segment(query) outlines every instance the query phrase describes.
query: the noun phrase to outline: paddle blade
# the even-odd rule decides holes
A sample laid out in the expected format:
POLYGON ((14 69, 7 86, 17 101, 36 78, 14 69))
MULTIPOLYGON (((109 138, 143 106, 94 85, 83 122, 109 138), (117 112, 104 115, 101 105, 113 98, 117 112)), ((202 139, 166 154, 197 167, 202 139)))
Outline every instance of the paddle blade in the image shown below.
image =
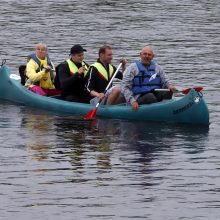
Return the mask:
POLYGON ((188 94, 191 89, 193 89, 198 92, 202 91, 203 89, 203 87, 199 86, 197 87, 195 87, 184 89, 182 91, 183 94, 188 94))
POLYGON ((184 94, 188 94, 189 92, 192 88, 186 88, 188 89, 183 89, 182 92, 184 94))
POLYGON ((84 117, 85 120, 92 120, 96 118, 96 115, 97 109, 95 106, 95 108, 88 112, 84 117))
POLYGON ((203 87, 199 86, 198 87, 194 87, 193 89, 198 92, 201 92, 203 89, 203 87))

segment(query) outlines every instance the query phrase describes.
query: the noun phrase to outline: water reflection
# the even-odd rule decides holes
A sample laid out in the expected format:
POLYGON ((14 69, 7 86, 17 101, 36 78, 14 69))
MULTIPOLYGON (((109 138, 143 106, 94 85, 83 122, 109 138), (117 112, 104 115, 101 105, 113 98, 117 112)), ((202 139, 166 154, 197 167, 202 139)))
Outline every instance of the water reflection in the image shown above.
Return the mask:
POLYGON ((112 166, 112 161, 116 156, 117 152, 122 152, 130 157, 123 157, 122 161, 128 158, 130 162, 145 165, 149 164, 153 160, 163 154, 163 152, 173 151, 177 148, 183 149, 186 154, 195 154, 202 153, 205 149, 208 138, 209 128, 189 125, 166 123, 137 122, 107 119, 97 119, 93 121, 85 121, 78 117, 74 116, 59 116, 42 111, 30 109, 23 109, 24 114, 21 122, 21 126, 25 131, 25 145, 28 152, 30 153, 32 160, 36 160, 41 161, 50 159, 51 153, 55 153, 55 160, 66 160, 67 155, 72 167, 72 169, 82 174, 85 167, 90 163, 97 162, 89 165, 95 166, 98 172, 111 172, 112 166))
POLYGON ((89 125, 92 131, 96 131, 99 135, 109 135, 119 139, 122 143, 126 143, 125 150, 131 150, 143 148, 147 151, 153 148, 158 149, 156 148, 162 149, 171 145, 180 137, 182 143, 186 142, 192 142, 206 139, 209 131, 209 127, 205 126, 177 124, 168 123, 146 122, 138 122, 126 121, 107 119, 97 119, 97 120, 90 122, 89 125), (175 138, 175 140, 171 139, 175 138))
MULTIPOLYGON (((160 167, 154 167, 154 162, 164 158, 165 162, 168 153, 175 152, 179 149, 186 154, 200 154, 205 151, 208 141, 209 127, 204 126, 180 125, 168 123, 133 122, 116 120, 99 119, 90 124, 91 130, 95 130, 100 136, 109 136, 108 144, 112 144, 112 137, 114 137, 114 147, 119 149, 123 152, 123 157, 120 158, 124 163, 135 164, 137 165, 133 167, 133 171, 135 171, 147 173, 155 172, 157 169, 161 169, 160 167)), ((166 165, 162 167, 166 170, 166 165)))
POLYGON ((78 118, 67 117, 63 117, 58 119, 55 123, 57 130, 57 135, 62 136, 63 142, 63 147, 68 146, 68 155, 70 159, 70 163, 75 171, 82 173, 84 168, 86 168, 90 162, 90 166, 94 166, 97 170, 98 173, 103 173, 110 172, 111 168, 111 159, 112 151, 111 147, 112 143, 107 135, 102 135, 105 133, 100 132, 95 126, 91 126, 91 123, 78 118), (96 161, 95 165, 91 160, 95 160, 96 161))
POLYGON ((26 140, 25 142, 25 146, 27 150, 30 154, 32 160, 41 161, 48 160, 48 155, 50 151, 51 147, 51 143, 50 145, 51 139, 50 139, 52 128, 53 130, 53 118, 51 117, 46 113, 42 113, 42 112, 37 110, 25 109, 23 113, 28 112, 28 114, 23 117, 21 122, 21 126, 25 131, 26 140))
MULTIPOLYGON (((17 107, 20 112, 17 127, 21 128, 25 143, 28 161, 28 171, 26 166, 15 167, 20 172, 6 172, 4 176, 7 182, 13 185, 21 178, 21 188, 19 192, 25 199, 21 200, 22 208, 27 207, 63 206, 66 210, 78 210, 82 208, 101 207, 106 209, 118 206, 120 198, 121 207, 137 208, 134 216, 140 216, 141 210, 148 212, 147 205, 156 205, 162 201, 166 200, 166 196, 171 196, 178 201, 184 201, 183 196, 179 196, 188 187, 195 190, 202 187, 204 191, 210 188, 200 181, 201 175, 197 175, 195 181, 193 171, 190 171, 191 167, 184 167, 188 158, 199 158, 205 150, 207 141, 209 137, 209 129, 205 127, 164 123, 137 122, 97 118, 95 121, 86 121, 74 116, 55 115, 55 114, 24 107, 17 107), (31 201, 26 199, 32 197, 31 201), (33 193, 33 186, 36 192, 33 193), (56 190, 61 188, 66 190, 56 190), (187 182, 190 177, 190 183, 187 182)), ((101 216, 105 216, 105 211, 96 210, 101 216)), ((134 213, 123 213, 125 219, 134 213)), ((17 161, 21 161, 22 157, 18 156, 17 161)))
POLYGON ((161 153, 163 151, 169 151, 176 147, 184 147, 186 153, 201 153, 205 148, 209 130, 209 127, 201 127, 189 125, 179 125, 164 123, 149 123, 131 122, 118 120, 104 119, 98 119, 93 121, 73 120, 73 121, 68 118, 60 118, 55 122, 57 130, 59 136, 62 135, 64 145, 68 147, 71 151, 69 154, 73 166, 83 166, 83 162, 88 154, 96 154, 97 166, 106 172, 111 168, 111 158, 114 157, 114 152, 120 150, 134 154, 133 162, 144 163, 148 163, 156 157, 157 157, 157 153, 161 153), (198 145, 194 145, 193 142, 202 143, 198 145))
POLYGON ((31 158, 32 160, 43 161, 48 159, 48 156, 49 146, 45 144, 40 143, 38 144, 34 143, 30 144, 32 143, 27 143, 26 146, 27 151, 31 153, 31 158))

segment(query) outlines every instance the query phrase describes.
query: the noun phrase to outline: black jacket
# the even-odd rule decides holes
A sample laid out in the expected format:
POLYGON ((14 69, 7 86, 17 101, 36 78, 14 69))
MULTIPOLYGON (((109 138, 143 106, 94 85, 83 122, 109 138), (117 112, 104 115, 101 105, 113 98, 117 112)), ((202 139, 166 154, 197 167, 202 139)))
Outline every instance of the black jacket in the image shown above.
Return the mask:
MULTIPOLYGON (((97 69, 93 66, 90 66, 89 70, 86 76, 86 89, 89 93, 93 90, 100 93, 104 92, 108 84, 111 79, 110 77, 108 80, 107 80, 102 77, 99 73, 97 69)), ((116 78, 122 79, 123 73, 119 71, 116 76, 116 78)), ((105 67, 100 61, 98 58, 97 62, 101 63, 103 66, 109 74, 109 68, 105 68, 105 67)), ((116 71, 116 67, 114 66, 113 65, 114 71, 114 72, 116 71)))
MULTIPOLYGON (((54 83, 57 89, 61 90, 61 95, 65 100, 65 97, 73 95, 74 96, 83 97, 87 95, 85 88, 85 79, 82 73, 81 75, 77 74, 79 73, 71 74, 69 66, 67 62, 66 61, 57 66, 56 71, 55 83, 54 83)), ((75 64, 78 68, 82 67, 82 64, 80 63, 75 63, 75 64)), ((87 66, 88 68, 88 64, 86 64, 87 66)))

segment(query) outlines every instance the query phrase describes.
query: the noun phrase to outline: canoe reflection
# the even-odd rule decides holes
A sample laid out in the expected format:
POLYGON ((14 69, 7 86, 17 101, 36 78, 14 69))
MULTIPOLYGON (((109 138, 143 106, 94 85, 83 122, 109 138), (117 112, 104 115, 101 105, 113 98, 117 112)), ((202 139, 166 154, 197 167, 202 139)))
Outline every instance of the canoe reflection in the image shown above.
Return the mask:
POLYGON ((89 123, 91 130, 95 131, 101 135, 109 137, 108 142, 112 143, 112 141, 116 143, 121 148, 119 149, 127 151, 129 150, 138 152, 142 154, 143 158, 147 158, 148 154, 158 151, 169 150, 170 146, 171 147, 182 145, 184 149, 186 142, 192 143, 196 141, 201 141, 202 144, 199 146, 194 146, 190 148, 190 152, 197 153, 201 152, 204 149, 208 134, 210 128, 206 126, 199 126, 185 125, 181 124, 181 125, 169 123, 162 123, 148 122, 148 123, 114 120, 98 119, 89 123))
POLYGON ((27 111, 29 113, 24 115, 23 119, 22 117, 22 122, 21 126, 24 131, 23 134, 26 148, 29 153, 32 160, 41 161, 47 160, 50 156, 50 152, 53 147, 54 147, 53 143, 56 139, 56 135, 55 137, 53 133, 54 129, 54 125, 53 127, 54 121, 53 116, 49 116, 48 114, 43 113, 40 111, 30 110, 32 109, 26 110, 24 108, 23 112, 27 111))
POLYGON ((204 150, 205 146, 205 140, 208 134, 208 127, 194 127, 187 125, 177 125, 165 123, 141 123, 126 121, 106 119, 97 119, 93 121, 74 120, 70 120, 67 118, 60 118, 57 123, 58 133, 62 132, 63 138, 71 151, 69 153, 73 167, 80 166, 85 166, 86 160, 90 158, 96 159, 96 166, 100 168, 99 172, 109 172, 112 166, 112 161, 117 160, 120 156, 120 160, 126 160, 128 154, 133 155, 132 160, 129 156, 129 159, 140 163, 148 164, 163 151, 167 151, 179 146, 184 148, 185 142, 189 142, 189 143, 200 140, 204 143, 199 146, 186 149, 186 153, 198 153, 204 150))
MULTIPOLYGON (((87 167, 95 169, 97 173, 107 173, 111 172, 113 166, 123 163, 138 163, 143 165, 147 168, 152 162, 166 152, 175 150, 175 148, 180 147, 187 153, 198 153, 204 150, 208 133, 208 127, 194 127, 187 125, 180 125, 165 123, 146 123, 106 119, 99 119, 92 121, 86 121, 74 116, 58 116, 32 111, 29 110, 22 122, 28 136, 26 139, 26 146, 31 155, 31 158, 35 160, 47 160, 51 159, 56 162, 65 161, 71 163, 71 168, 75 174, 81 174, 88 171, 87 167), (185 143, 197 142, 201 139, 201 146, 184 147, 190 145, 185 143)), ((72 179, 72 181, 87 181, 81 177, 72 179)))

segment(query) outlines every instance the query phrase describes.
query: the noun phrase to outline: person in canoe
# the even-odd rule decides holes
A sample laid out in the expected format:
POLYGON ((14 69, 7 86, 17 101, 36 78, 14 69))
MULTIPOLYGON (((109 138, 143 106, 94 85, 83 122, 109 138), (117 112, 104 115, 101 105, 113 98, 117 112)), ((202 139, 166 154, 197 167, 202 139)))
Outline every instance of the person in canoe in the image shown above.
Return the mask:
MULTIPOLYGON (((121 88, 118 86, 112 87, 105 95, 104 92, 113 75, 116 70, 116 67, 111 64, 112 59, 113 57, 112 48, 108 45, 104 45, 102 46, 101 46, 98 53, 99 57, 95 63, 91 65, 87 74, 87 79, 86 88, 88 92, 90 95, 90 103, 94 105, 96 105, 101 98, 102 100, 102 104, 106 104, 108 105, 115 104, 121 92, 121 88)), ((120 71, 117 73, 116 78, 122 79, 123 73, 122 73, 125 69, 126 61, 123 57, 120 61, 122 64, 122 72, 120 71)))
POLYGON ((154 52, 152 48, 147 46, 142 49, 140 53, 140 60, 137 60, 133 63, 125 70, 122 82, 122 92, 127 102, 131 104, 133 110, 136 111, 141 104, 148 104, 158 102, 164 99, 171 99, 173 94, 176 90, 176 88, 169 80, 163 69, 153 60, 154 56, 154 52), (162 92, 156 91, 154 90, 160 88, 167 88, 171 90, 167 92, 162 92))
POLYGON ((89 102, 87 96, 88 98, 88 95, 85 89, 85 76, 89 68, 89 66, 84 60, 84 53, 86 50, 81 45, 77 44, 71 48, 70 53, 70 58, 65 61, 57 66, 57 74, 55 78, 55 87, 61 90, 61 98, 67 101, 78 102, 86 103, 89 102))
POLYGON ((54 65, 51 61, 47 52, 48 48, 46 44, 42 43, 38 43, 35 48, 35 53, 29 55, 28 57, 28 61, 26 67, 26 75, 28 79, 25 84, 25 86, 27 86, 29 90, 40 95, 47 96, 52 96, 60 94, 60 90, 59 92, 55 87, 53 83, 55 76, 56 75, 54 65))
MULTIPOLYGON (((21 78, 21 85, 22 83, 23 87, 28 79, 27 75, 26 74, 26 64, 24 65, 20 65, 19 68, 19 74, 21 78)), ((31 58, 28 56, 27 57, 26 63, 28 63, 31 58)))

